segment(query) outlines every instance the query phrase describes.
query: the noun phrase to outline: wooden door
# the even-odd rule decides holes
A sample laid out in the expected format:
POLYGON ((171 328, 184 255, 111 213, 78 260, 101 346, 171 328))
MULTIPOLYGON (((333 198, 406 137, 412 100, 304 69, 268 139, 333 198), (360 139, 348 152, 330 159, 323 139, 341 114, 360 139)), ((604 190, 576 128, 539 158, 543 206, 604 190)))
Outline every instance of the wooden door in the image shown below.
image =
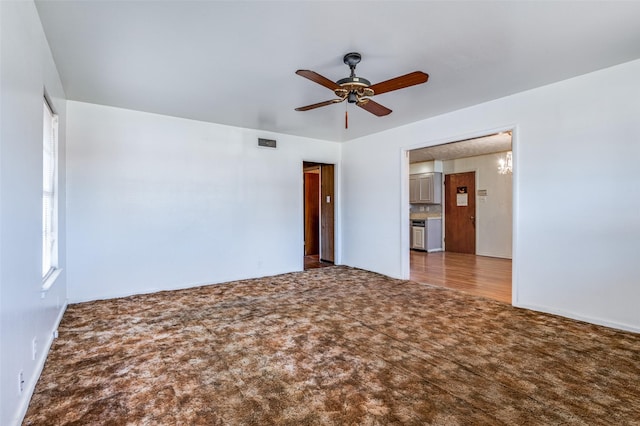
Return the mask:
POLYGON ((320 176, 321 182, 320 213, 320 227, 321 231, 320 254, 320 259, 324 261, 334 262, 334 222, 335 218, 334 199, 334 165, 326 164, 322 164, 320 176))
POLYGON ((305 256, 310 255, 315 255, 319 254, 320 238, 319 226, 320 210, 320 176, 318 172, 304 172, 304 228, 305 256))
POLYGON ((475 221, 476 217, 475 194, 475 172, 450 174, 445 176, 445 251, 476 254, 476 238, 475 221))

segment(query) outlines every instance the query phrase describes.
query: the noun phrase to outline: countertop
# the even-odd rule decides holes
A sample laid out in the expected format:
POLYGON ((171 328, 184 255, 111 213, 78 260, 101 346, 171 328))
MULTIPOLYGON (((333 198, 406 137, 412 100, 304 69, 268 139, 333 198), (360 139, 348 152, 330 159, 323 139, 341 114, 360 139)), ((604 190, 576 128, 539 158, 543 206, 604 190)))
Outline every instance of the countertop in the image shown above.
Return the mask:
POLYGON ((418 220, 437 219, 441 219, 442 217, 441 213, 410 213, 410 219, 413 220, 418 220))

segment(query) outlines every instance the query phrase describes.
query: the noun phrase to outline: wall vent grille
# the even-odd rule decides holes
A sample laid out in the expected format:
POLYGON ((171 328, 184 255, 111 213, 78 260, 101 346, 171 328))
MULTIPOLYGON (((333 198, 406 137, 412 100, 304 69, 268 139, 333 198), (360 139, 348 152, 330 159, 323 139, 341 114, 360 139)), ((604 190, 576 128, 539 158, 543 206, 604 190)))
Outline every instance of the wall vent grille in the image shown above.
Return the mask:
POLYGON ((274 140, 259 138, 258 141, 258 145, 259 147, 276 148, 276 140, 274 140))

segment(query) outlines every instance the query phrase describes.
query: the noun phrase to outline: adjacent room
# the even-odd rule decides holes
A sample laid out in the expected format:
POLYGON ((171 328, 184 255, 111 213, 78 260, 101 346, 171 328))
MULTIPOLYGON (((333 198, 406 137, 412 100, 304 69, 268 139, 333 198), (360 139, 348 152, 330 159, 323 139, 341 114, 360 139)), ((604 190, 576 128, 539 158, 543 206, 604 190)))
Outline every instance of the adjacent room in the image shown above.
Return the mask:
POLYGON ((634 424, 640 416, 640 261, 640 176, 636 171, 640 152, 640 3, 627 1, 551 2, 262 1, 2 0, 0 8, 0 425, 173 424, 634 424))
POLYGON ((442 286, 508 303, 512 302, 513 188, 512 131, 504 131, 489 135, 422 148, 409 151, 410 173, 409 177, 410 195, 410 250, 411 280, 442 286))

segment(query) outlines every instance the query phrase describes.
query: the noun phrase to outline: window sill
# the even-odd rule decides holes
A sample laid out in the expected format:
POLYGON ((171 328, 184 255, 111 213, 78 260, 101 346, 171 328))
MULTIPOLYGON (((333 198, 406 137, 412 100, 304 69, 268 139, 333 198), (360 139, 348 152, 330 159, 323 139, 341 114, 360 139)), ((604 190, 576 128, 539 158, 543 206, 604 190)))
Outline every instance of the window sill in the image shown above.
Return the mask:
POLYGON ((41 289, 43 297, 46 293, 53 285, 62 271, 62 270, 63 269, 59 268, 51 272, 43 281, 43 283, 41 289))

